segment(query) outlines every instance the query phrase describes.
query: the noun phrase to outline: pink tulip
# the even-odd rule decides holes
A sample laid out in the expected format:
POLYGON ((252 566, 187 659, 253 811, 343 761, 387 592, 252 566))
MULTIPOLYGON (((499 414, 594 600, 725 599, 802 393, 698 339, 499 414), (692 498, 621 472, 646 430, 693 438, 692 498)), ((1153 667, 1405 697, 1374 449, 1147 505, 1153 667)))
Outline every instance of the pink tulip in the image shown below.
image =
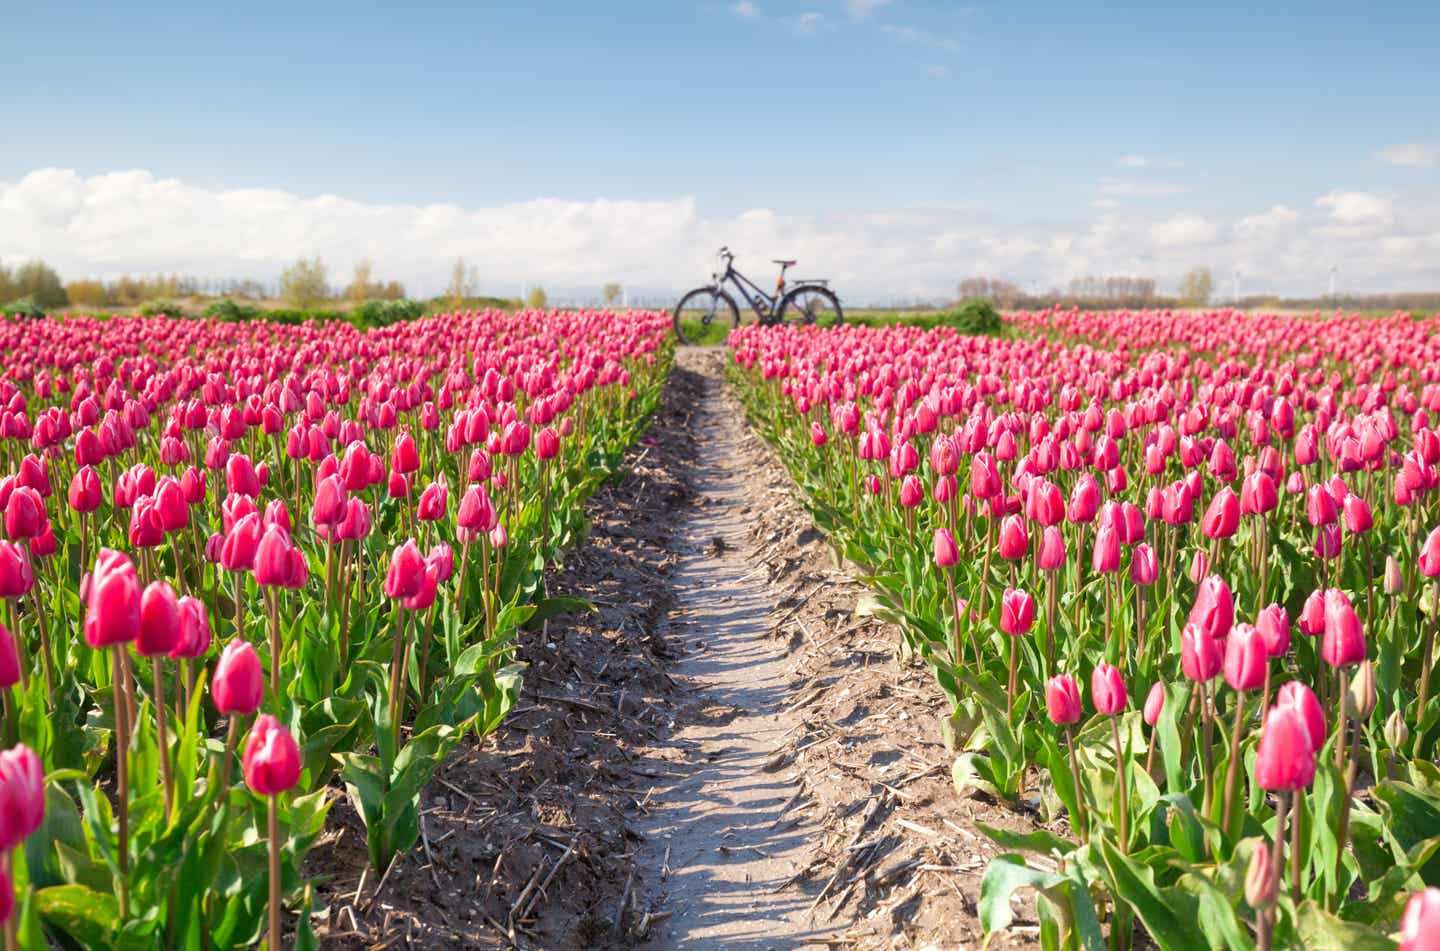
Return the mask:
POLYGON ((1276 705, 1265 716, 1255 767, 1256 782, 1261 788, 1271 791, 1297 791, 1308 787, 1312 781, 1316 770, 1316 752, 1302 716, 1294 708, 1276 705))
POLYGON ((1072 724, 1078 721, 1081 715, 1081 700, 1078 684, 1071 674, 1061 674, 1048 679, 1046 686, 1046 701, 1048 714, 1053 723, 1063 726, 1072 724))
POLYGON ((1098 712, 1104 715, 1117 715, 1123 711, 1128 701, 1125 685, 1118 668, 1102 661, 1092 670, 1091 687, 1092 698, 1098 712))
POLYGON ((259 795, 274 796, 290 790, 298 781, 300 773, 299 748, 290 731, 271 715, 261 714, 245 743, 242 763, 244 778, 250 789, 259 795))
POLYGON ((957 564, 959 559, 959 550, 954 538, 947 528, 939 528, 934 531, 933 540, 934 562, 939 568, 950 568, 957 564))
POLYGON ((1252 691, 1264 686, 1268 661, 1264 639, 1256 628, 1248 624, 1241 623, 1234 626, 1225 641, 1224 672, 1226 681, 1232 689, 1239 691, 1252 691))
POLYGON ((134 564, 124 554, 102 547, 90 576, 84 631, 85 639, 90 646, 97 649, 136 640, 141 624, 141 590, 134 564))
POLYGON ((1007 587, 1002 596, 1001 603, 1001 627, 1002 631, 1013 636, 1023 635, 1031 629, 1035 615, 1035 606, 1033 597, 1027 592, 1007 587))

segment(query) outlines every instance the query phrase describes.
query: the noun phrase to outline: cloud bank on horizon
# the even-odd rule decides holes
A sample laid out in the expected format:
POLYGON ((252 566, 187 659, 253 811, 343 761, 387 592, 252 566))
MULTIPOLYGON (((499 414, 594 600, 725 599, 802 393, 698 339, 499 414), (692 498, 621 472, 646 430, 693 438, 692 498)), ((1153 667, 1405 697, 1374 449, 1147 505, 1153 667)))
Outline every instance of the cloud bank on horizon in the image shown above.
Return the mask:
MULTIPOLYGON (((1433 290, 1440 281, 1433 264, 1440 253, 1440 187, 1385 192, 1336 188, 1297 205, 1278 204, 1235 218, 1206 213, 1203 195, 1179 185, 1163 189, 1198 210, 1159 214, 1115 200, 1147 193, 1118 180, 1102 181, 1092 218, 1020 222, 987 205, 908 206, 826 214, 800 214, 765 207, 714 218, 693 195, 649 200, 543 198, 473 208, 454 204, 375 204, 331 194, 304 196, 286 190, 205 186, 139 169, 88 175, 52 166, 0 184, 0 260, 44 259, 68 278, 176 272, 208 278, 249 277, 270 280, 298 256, 322 256, 334 281, 342 284, 355 262, 369 258, 383 277, 401 279, 414 295, 440 291, 457 256, 477 267, 484 291, 510 294, 535 283, 560 292, 584 292, 612 279, 650 293, 676 290, 704 280, 713 250, 723 243, 737 250, 741 267, 757 277, 771 275, 770 259, 781 255, 800 259, 800 276, 825 276, 854 303, 948 298, 961 278, 980 275, 1002 277, 1041 291, 1086 274, 1150 275, 1171 288, 1185 270, 1201 264, 1213 268, 1222 297, 1230 292, 1232 272, 1240 271, 1242 293, 1319 294, 1326 289, 1331 264, 1338 268, 1340 289, 1355 292, 1433 290)), ((1375 153, 1381 161, 1423 166, 1429 153, 1407 145, 1375 153)), ((1177 160, 1125 156, 1121 166, 1179 168, 1177 160)))

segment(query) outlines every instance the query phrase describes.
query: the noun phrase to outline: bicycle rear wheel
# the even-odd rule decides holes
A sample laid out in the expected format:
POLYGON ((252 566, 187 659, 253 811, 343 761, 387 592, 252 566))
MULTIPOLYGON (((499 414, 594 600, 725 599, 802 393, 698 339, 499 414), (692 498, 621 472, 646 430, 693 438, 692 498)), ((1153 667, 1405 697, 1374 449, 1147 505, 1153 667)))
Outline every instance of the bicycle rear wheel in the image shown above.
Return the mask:
POLYGON ((801 285, 788 292, 782 300, 777 310, 778 317, 781 321, 794 325, 814 324, 824 327, 838 326, 843 320, 843 311, 836 295, 826 287, 818 285, 801 285))
POLYGON ((740 324, 739 310, 733 298, 725 291, 712 285, 694 289, 683 296, 674 311, 673 322, 677 338, 684 344, 695 345, 723 343, 731 330, 740 324))

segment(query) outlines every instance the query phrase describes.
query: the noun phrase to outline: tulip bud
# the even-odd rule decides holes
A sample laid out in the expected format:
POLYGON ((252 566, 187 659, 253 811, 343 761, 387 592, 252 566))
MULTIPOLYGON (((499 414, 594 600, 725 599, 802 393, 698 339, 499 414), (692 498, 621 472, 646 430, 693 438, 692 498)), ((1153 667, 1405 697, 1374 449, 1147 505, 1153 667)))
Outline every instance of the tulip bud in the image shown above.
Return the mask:
POLYGON ((1254 626, 1242 623, 1234 626, 1225 641, 1224 671, 1226 682, 1236 691, 1252 691, 1260 688, 1264 684, 1268 661, 1263 638, 1254 626))
POLYGON ((1204 549, 1197 549, 1192 558, 1188 574, 1191 581, 1197 585, 1206 577, 1208 570, 1208 557, 1204 549))
POLYGON ((257 584, 269 587, 284 586, 291 575, 290 541, 286 532, 280 526, 272 524, 266 527, 256 549, 254 563, 254 573, 257 584))
POLYGON ((413 539, 409 539, 394 549, 384 584, 385 594, 391 598, 413 598, 420 593, 425 583, 425 560, 413 539))
POLYGON ((21 744, 0 753, 0 850, 7 855, 40 827, 45 815, 45 771, 38 755, 26 745, 21 744))
POLYGON ((141 621, 141 591, 135 567, 128 557, 116 551, 101 548, 89 581, 84 633, 87 643, 96 649, 135 640, 139 633, 141 621))
POLYGON ((1211 637, 1204 630, 1194 623, 1188 623, 1182 630, 1182 673, 1189 679, 1196 682, 1209 682, 1222 670, 1224 659, 1224 639, 1211 637))
POLYGON ((1028 592, 1007 587, 1001 598, 1001 627, 1002 631, 1013 636, 1023 635, 1029 631, 1033 624, 1035 613, 1034 599, 1028 592))
POLYGON ((1277 604, 1272 604, 1261 610, 1257 618, 1256 627, 1264 641, 1267 656, 1272 658, 1283 656, 1288 650, 1290 639, 1290 628, 1288 615, 1284 608, 1277 604))
POLYGON ((959 561, 959 549, 951 532, 946 528, 935 529, 933 537, 934 557, 935 564, 941 568, 951 568, 959 561))
POLYGON ((534 442, 536 457, 541 460, 546 460, 554 458, 558 455, 560 446, 558 433, 552 428, 546 427, 536 433, 534 442))
POLYGON ((1132 548, 1130 573, 1132 582, 1138 585, 1151 585, 1157 580, 1159 568, 1158 558, 1153 548, 1145 543, 1141 543, 1132 548))
POLYGON ((312 505, 312 520, 316 526, 332 526, 344 520, 347 506, 346 488, 342 477, 337 473, 321 480, 316 487, 314 501, 312 505))
POLYGON ((454 556, 453 551, 449 545, 443 541, 437 543, 432 549, 426 558, 427 564, 435 566, 437 574, 437 582, 444 583, 452 577, 454 570, 454 556))
POLYGON ((396 438, 392 451, 392 473, 407 474, 417 471, 420 466, 419 454, 413 438, 409 432, 403 432, 396 438))
POLYGON ((1047 713, 1054 724, 1063 726, 1073 724, 1079 720, 1081 713, 1081 702, 1078 684, 1071 674, 1062 674, 1050 678, 1046 685, 1046 693, 1047 713))
POLYGON ((901 505, 907 508, 912 508, 919 505, 924 500, 924 491, 922 483, 913 473, 904 477, 899 490, 899 500, 901 505))
POLYGON ((1206 537, 1213 539, 1228 539, 1237 532, 1240 515, 1240 507, 1239 500, 1230 486, 1224 486, 1213 498, 1202 520, 1202 531, 1206 537))
POLYGON ((1120 537, 1113 523, 1108 522, 1101 524, 1096 534, 1092 551, 1092 568, 1097 573, 1108 573, 1117 571, 1120 566, 1120 537))
POLYGON ((38 537, 44 533, 48 525, 48 520, 44 500, 38 491, 28 486, 20 485, 14 489, 5 507, 4 518, 6 533, 13 539, 26 539, 38 537))
POLYGON ((1311 748, 1316 751, 1323 747, 1326 739, 1327 729, 1324 712, 1317 697, 1309 687, 1297 681, 1291 681, 1283 685, 1277 693, 1276 707, 1285 707, 1295 711, 1306 729, 1311 748))
POLYGON ((1092 699, 1099 713, 1112 716, 1117 715, 1123 711, 1128 701, 1125 685, 1118 668, 1101 661, 1093 670, 1091 683, 1092 699))
POLYGON ((246 742, 242 759, 243 772, 246 783, 252 791, 260 795, 273 796, 288 791, 298 782, 300 771, 299 748, 289 730, 270 714, 262 714, 257 720, 246 742))
POLYGON ((1253 849, 1247 869, 1244 886, 1247 903, 1257 911, 1269 908, 1276 901, 1276 884, 1270 850, 1262 838, 1253 849))
POLYGON ((1061 529, 1056 525, 1045 526, 1042 536, 1037 557, 1037 565, 1040 570, 1050 572, 1057 571, 1064 566, 1066 559, 1066 545, 1061 529))
POLYGON ((996 553, 1006 560, 1018 560, 1023 558, 1028 550, 1029 538, 1024 518, 1018 514, 1011 514, 1003 520, 1000 527, 996 553))
POLYGON ((211 693, 217 709, 223 714, 250 714, 258 710, 263 695, 264 677, 262 666, 257 653, 249 643, 237 638, 226 644, 217 663, 211 687, 211 693))
POLYGON ((1165 699, 1163 683, 1157 681, 1152 687, 1147 696, 1143 709, 1143 717, 1147 725, 1154 727, 1163 710, 1165 699))
POLYGON ((445 516, 448 505, 448 489, 443 482, 431 482, 422 492, 419 498, 416 511, 416 518, 421 521, 437 521, 445 516))
POLYGON ((1261 788, 1272 791, 1295 791, 1308 787, 1313 779, 1316 767, 1315 748, 1301 714, 1295 708, 1276 704, 1265 716, 1255 767, 1255 779, 1261 788))
POLYGON ((1383 579, 1384 594, 1395 596, 1403 592, 1405 588, 1404 578, 1397 561, 1393 555, 1386 555, 1383 579))
POLYGON ((203 602, 191 596, 184 596, 179 599, 180 619, 180 635, 170 653, 171 659, 186 658, 192 659, 201 657, 208 652, 211 642, 211 633, 206 609, 203 602))
POLYGON ((1353 720, 1363 723, 1368 721, 1377 703, 1377 691, 1373 666, 1369 660, 1364 660, 1359 664, 1350 681, 1346 699, 1346 714, 1353 720))
POLYGON ((1187 622, 1198 626, 1212 639, 1223 639, 1228 635, 1234 622, 1234 605, 1233 596, 1227 583, 1216 574, 1203 579, 1199 584, 1195 601, 1187 622))
POLYGON ((173 588, 166 581, 155 581, 145 588, 141 597, 141 622, 136 644, 137 651, 144 656, 169 655, 179 640, 182 622, 179 605, 173 588))
POLYGON ((24 545, 18 542, 0 540, 0 598, 18 598, 29 592, 34 585, 34 574, 28 553, 24 545))
POLYGON ((67 496, 68 503, 74 512, 85 513, 95 511, 100 505, 103 499, 103 491, 98 473, 89 464, 78 469, 72 478, 67 496))
POLYGON ((1327 589, 1324 598, 1324 628, 1321 652, 1322 658, 1333 667, 1342 667, 1360 663, 1366 657, 1366 642, 1362 625, 1347 595, 1338 589, 1327 589))
POLYGON ((1410 735, 1407 724, 1401 710, 1397 708, 1387 718, 1384 725, 1384 735, 1387 745, 1393 750, 1403 749, 1409 741, 1410 735))

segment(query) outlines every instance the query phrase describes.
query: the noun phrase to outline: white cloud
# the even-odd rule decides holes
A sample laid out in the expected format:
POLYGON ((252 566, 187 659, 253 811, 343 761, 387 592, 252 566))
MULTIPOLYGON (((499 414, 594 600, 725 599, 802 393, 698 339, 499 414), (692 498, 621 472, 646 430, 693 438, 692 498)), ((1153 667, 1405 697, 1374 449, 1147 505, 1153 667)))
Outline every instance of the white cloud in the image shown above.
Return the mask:
POLYGON ((812 35, 824 25, 824 15, 814 11, 808 11, 798 15, 794 20, 794 28, 796 32, 805 35, 812 35))
POLYGON ((759 7, 754 3, 749 0, 742 0, 742 2, 738 2, 731 5, 730 10, 736 16, 745 19, 754 19, 759 17, 761 12, 759 7))
POLYGON ((1394 212, 1391 199, 1366 192, 1335 189, 1316 199, 1314 205, 1329 210, 1327 223, 1320 228, 1321 233, 1333 237, 1372 238, 1381 236, 1394 222, 1394 212))
POLYGON ((1118 165, 1129 168, 1148 168, 1152 167, 1175 168, 1183 167, 1183 161, 1171 158, 1132 153, 1121 156, 1117 161, 1118 165))
POLYGON ((1114 199, 1104 198, 1092 200, 1090 206, 1099 209, 1113 209, 1119 206, 1120 202, 1114 199))
POLYGON ((1440 145, 1430 145, 1418 143, 1410 143, 1393 146, 1375 151, 1371 156, 1377 161, 1391 165, 1410 167, 1431 167, 1440 166, 1440 145))
POLYGON ((952 73, 951 68, 947 65, 939 64, 941 65, 932 65, 925 68, 925 74, 933 78, 941 79, 950 77, 952 73))
POLYGON ((918 28, 907 26, 899 26, 891 24, 883 24, 880 28, 882 32, 903 43, 918 45, 948 52, 955 52, 961 50, 961 44, 954 39, 934 34, 918 28))
POLYGON ((845 7, 848 14, 855 19, 864 19, 877 10, 889 5, 894 0, 845 0, 845 7))
POLYGON ((1203 245, 1214 241, 1218 236, 1220 230, 1218 224, 1211 220, 1197 215, 1177 215, 1158 222, 1150 226, 1149 235, 1154 244, 1161 248, 1171 248, 1203 245))
POLYGON ((1296 206, 1278 205, 1228 220, 1216 215, 1120 213, 1106 196, 1071 219, 1022 222, 978 204, 929 205, 810 215, 782 207, 759 206, 723 216, 707 215, 691 196, 638 200, 548 198, 478 207, 455 204, 376 204, 337 195, 304 196, 278 189, 224 189, 132 170, 88 176, 52 167, 0 184, 0 260, 46 259, 67 278, 162 272, 271 280, 296 257, 318 254, 329 264, 332 282, 343 283, 360 258, 373 259, 378 276, 402 280, 416 295, 441 291, 457 256, 477 266, 484 290, 514 294, 529 282, 542 284, 555 296, 596 293, 610 279, 659 299, 703 280, 713 249, 724 243, 738 251, 740 267, 757 280, 772 277, 771 257, 798 258, 803 276, 831 277, 847 302, 942 299, 968 274, 988 274, 1049 288, 1084 274, 1127 273, 1153 276, 1169 287, 1190 267, 1208 263, 1217 274, 1242 266, 1248 290, 1301 293, 1323 290, 1329 263, 1340 262, 1348 289, 1407 290, 1434 288, 1433 262, 1440 253, 1440 188, 1380 198, 1361 192, 1332 192, 1296 206))
POLYGON ((1151 197, 1164 197, 1182 194, 1190 191, 1188 186, 1172 183, 1126 180, 1119 180, 1111 178, 1103 178, 1100 183, 1099 188, 1102 194, 1113 196, 1146 198, 1151 197))
POLYGON ((1294 225, 1300 218, 1300 212, 1285 205, 1277 205, 1265 212, 1242 217, 1234 224, 1234 231, 1237 239, 1259 239, 1272 236, 1294 225))

